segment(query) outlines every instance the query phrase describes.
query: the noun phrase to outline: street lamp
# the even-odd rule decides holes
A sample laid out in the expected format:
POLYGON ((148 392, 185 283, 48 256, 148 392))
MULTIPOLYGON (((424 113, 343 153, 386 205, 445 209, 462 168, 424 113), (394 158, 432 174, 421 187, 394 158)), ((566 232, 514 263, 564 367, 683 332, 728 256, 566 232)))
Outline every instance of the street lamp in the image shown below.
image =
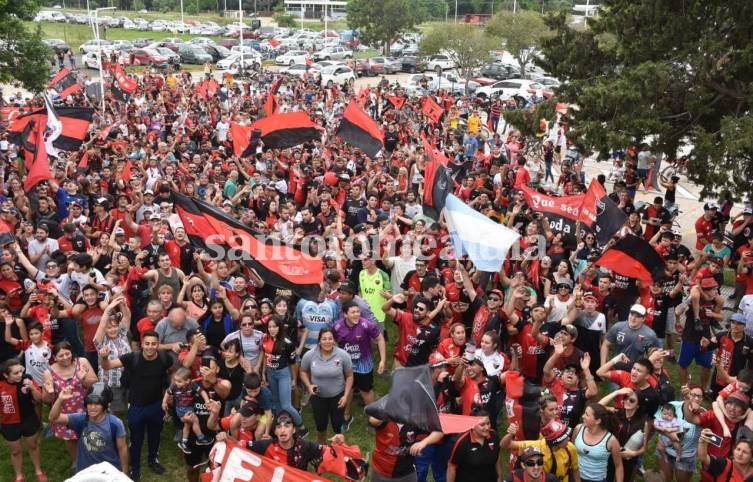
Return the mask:
POLYGON ((98 13, 101 11, 115 10, 115 7, 102 7, 94 10, 94 22, 96 26, 95 33, 95 40, 97 41, 98 49, 98 62, 100 81, 101 105, 101 113, 103 119, 105 115, 105 105, 104 76, 102 67, 103 63, 102 46, 99 32, 98 13))
POLYGON ((239 72, 241 77, 245 76, 244 75, 244 56, 243 33, 243 17, 242 2, 243 1, 239 0, 239 35, 240 59, 239 72))

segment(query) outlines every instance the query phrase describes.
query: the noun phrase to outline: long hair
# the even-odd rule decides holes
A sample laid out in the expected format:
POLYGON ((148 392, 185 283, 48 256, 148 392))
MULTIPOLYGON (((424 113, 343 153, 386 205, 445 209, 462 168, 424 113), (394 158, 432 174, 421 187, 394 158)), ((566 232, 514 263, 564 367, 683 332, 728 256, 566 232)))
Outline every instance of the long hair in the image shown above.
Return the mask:
POLYGON ((594 418, 599 420, 599 426, 613 434, 617 432, 617 421, 608 410, 604 406, 597 402, 593 402, 588 404, 586 408, 591 408, 594 414, 594 418))
POLYGON ((270 318, 269 322, 274 322, 279 329, 277 334, 274 338, 273 353, 277 354, 281 354, 283 352, 286 340, 287 334, 287 328, 282 319, 279 315, 273 314, 270 318))

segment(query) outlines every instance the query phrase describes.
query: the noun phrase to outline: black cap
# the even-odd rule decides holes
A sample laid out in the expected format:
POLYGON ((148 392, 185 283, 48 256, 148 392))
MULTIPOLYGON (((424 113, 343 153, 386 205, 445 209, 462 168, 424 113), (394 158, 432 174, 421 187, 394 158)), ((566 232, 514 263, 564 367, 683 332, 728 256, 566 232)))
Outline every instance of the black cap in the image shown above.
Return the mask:
POLYGON ((351 282, 347 281, 342 283, 341 283, 338 289, 338 291, 344 292, 347 293, 354 295, 356 294, 356 288, 351 282))

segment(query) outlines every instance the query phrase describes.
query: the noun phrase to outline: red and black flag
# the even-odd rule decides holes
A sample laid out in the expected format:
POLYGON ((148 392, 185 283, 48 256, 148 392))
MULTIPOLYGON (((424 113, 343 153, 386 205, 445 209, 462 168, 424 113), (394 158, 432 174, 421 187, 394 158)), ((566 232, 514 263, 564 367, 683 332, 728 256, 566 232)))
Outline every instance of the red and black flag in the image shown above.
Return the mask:
POLYGON ((654 248, 643 238, 632 235, 628 235, 618 240, 611 248, 606 250, 596 262, 597 265, 607 268, 618 274, 628 277, 638 279, 646 283, 651 283, 652 279, 659 279, 664 275, 665 265, 664 260, 654 248))
POLYGON ((27 124, 21 136, 22 140, 21 145, 24 151, 25 164, 28 170, 24 179, 24 190, 28 193, 39 183, 53 178, 50 168, 45 141, 46 124, 42 124, 33 120, 27 124))
POLYGON ((447 196, 452 192, 453 184, 452 178, 447 170, 446 165, 447 160, 443 154, 429 145, 424 137, 423 142, 425 153, 427 160, 425 165, 424 180, 423 203, 423 213, 436 220, 439 220, 439 215, 444 207, 447 196))
POLYGON ((603 186, 598 181, 592 181, 584 197, 579 216, 579 221, 589 228, 594 231, 599 244, 604 245, 620 230, 627 220, 627 215, 612 200, 606 193, 603 186))
POLYGON ((138 85, 136 81, 128 77, 123 68, 120 64, 116 63, 107 63, 108 70, 112 73, 118 86, 123 92, 127 94, 131 94, 137 89, 138 85))
MULTIPOLYGON (((55 148, 68 151, 77 151, 85 139, 92 120, 94 109, 82 107, 57 107, 56 112, 57 116, 62 125, 62 133, 51 143, 55 148)), ((17 145, 21 145, 23 132, 31 122, 47 127, 48 121, 47 108, 41 108, 16 118, 8 128, 9 141, 17 145)))
MULTIPOLYGON (((279 113, 258 120, 249 126, 231 125, 234 143, 236 142, 236 133, 245 136, 238 141, 247 146, 253 144, 254 136, 258 135, 265 147, 282 149, 299 145, 307 141, 321 138, 322 128, 311 120, 310 116, 305 112, 279 113)), ((246 149, 245 147, 241 150, 242 154, 246 149)), ((236 153, 239 147, 235 147, 236 153)), ((239 155, 251 155, 247 153, 239 155)))
POLYGON ((375 121, 362 110, 355 101, 351 101, 347 107, 340 122, 336 135, 348 143, 363 150, 370 157, 375 157, 383 147, 384 134, 375 121))
POLYGON ((404 97, 387 94, 386 99, 394 106, 396 110, 400 110, 403 106, 405 104, 406 98, 404 97))
POLYGON ((65 98, 69 95, 71 95, 81 90, 82 86, 78 83, 74 74, 70 72, 67 68, 63 68, 57 73, 48 85, 48 89, 53 89, 60 97, 65 98))
POLYGON ((237 256, 250 268, 254 269, 270 285, 284 289, 289 289, 303 297, 316 293, 323 278, 322 260, 304 254, 299 250, 283 244, 267 244, 262 240, 258 239, 256 235, 249 227, 207 203, 173 191, 173 198, 176 210, 191 241, 194 245, 203 249, 211 255, 216 255, 220 258, 225 258, 229 255, 237 256))
POLYGON ((432 97, 427 95, 422 100, 422 113, 431 119, 435 123, 439 122, 440 118, 444 114, 444 110, 432 97))
POLYGON ((278 76, 270 86, 263 108, 266 116, 271 116, 276 113, 278 104, 277 100, 276 95, 281 85, 283 78, 278 76))

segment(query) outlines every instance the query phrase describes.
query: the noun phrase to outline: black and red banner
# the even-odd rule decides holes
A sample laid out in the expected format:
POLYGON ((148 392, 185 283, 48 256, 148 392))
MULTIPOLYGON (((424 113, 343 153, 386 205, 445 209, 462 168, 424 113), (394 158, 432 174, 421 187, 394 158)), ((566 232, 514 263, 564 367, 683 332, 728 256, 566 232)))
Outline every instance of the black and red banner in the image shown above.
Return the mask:
POLYGON ((396 108, 394 109, 398 110, 402 109, 403 105, 405 104, 406 98, 401 96, 397 96, 389 94, 388 94, 384 97, 396 108))
MULTIPOLYGON (((78 107, 58 107, 55 110, 59 119, 62 124, 62 132, 60 136, 53 141, 53 146, 59 149, 69 151, 78 150, 86 137, 94 112, 92 108, 78 107)), ((22 134, 30 122, 34 122, 39 125, 47 126, 47 112, 46 108, 41 108, 16 118, 11 124, 8 129, 9 141, 17 145, 21 145, 22 139, 22 134)))
POLYGON ((278 76, 270 86, 263 108, 266 116, 271 116, 276 113, 278 104, 277 100, 276 95, 281 85, 283 78, 278 76))
POLYGON ((78 83, 75 75, 66 68, 63 68, 55 75, 48 85, 48 89, 52 89, 59 94, 60 97, 65 98, 69 95, 74 94, 82 89, 82 85, 78 83))
POLYGON ((356 101, 351 101, 348 105, 341 120, 337 131, 337 135, 346 142, 361 149, 370 157, 374 157, 383 149, 383 144, 384 134, 375 121, 364 112, 358 105, 356 101))
POLYGON ((453 181, 446 167, 448 161, 443 154, 430 146, 426 139, 422 138, 425 152, 427 159, 425 166, 424 179, 423 204, 423 212, 428 216, 438 221, 439 215, 444 207, 447 197, 453 191, 453 181))
POLYGON ((631 278, 635 278, 647 283, 660 278, 664 275, 665 265, 663 258, 645 239, 632 235, 628 235, 618 240, 611 248, 606 250, 596 262, 597 265, 607 268, 618 274, 631 278))
POLYGON ((107 63, 106 65, 108 70, 111 72, 117 82, 120 89, 127 94, 131 94, 137 89, 138 85, 136 81, 128 77, 123 68, 120 64, 116 63, 107 63))
POLYGON ((592 181, 584 197, 580 213, 579 220, 585 225, 593 230, 600 245, 604 245, 620 230, 627 220, 627 215, 608 197, 604 188, 598 181, 592 181))
POLYGON ((268 244, 257 238, 255 233, 247 226, 209 204, 194 198, 176 192, 172 192, 176 210, 190 239, 194 245, 203 249, 207 252, 220 255, 221 259, 238 257, 240 261, 258 272, 263 280, 271 285, 279 288, 288 289, 304 297, 318 292, 323 273, 321 260, 305 254, 299 250, 283 244, 268 244))
POLYGON ((313 122, 306 112, 291 112, 289 113, 278 113, 261 119, 248 126, 232 123, 231 132, 233 136, 234 148, 237 155, 241 155, 250 143, 253 132, 258 129, 263 146, 270 148, 287 148, 299 145, 307 141, 321 138, 322 128, 313 122))
POLYGON ((53 178, 52 174, 50 170, 44 135, 47 125, 36 122, 30 122, 26 126, 22 136, 22 146, 24 150, 25 163, 28 170, 24 179, 24 190, 28 193, 39 183, 53 178))
POLYGON ((430 96, 423 96, 422 103, 422 113, 428 117, 436 124, 444 113, 444 109, 430 96))

